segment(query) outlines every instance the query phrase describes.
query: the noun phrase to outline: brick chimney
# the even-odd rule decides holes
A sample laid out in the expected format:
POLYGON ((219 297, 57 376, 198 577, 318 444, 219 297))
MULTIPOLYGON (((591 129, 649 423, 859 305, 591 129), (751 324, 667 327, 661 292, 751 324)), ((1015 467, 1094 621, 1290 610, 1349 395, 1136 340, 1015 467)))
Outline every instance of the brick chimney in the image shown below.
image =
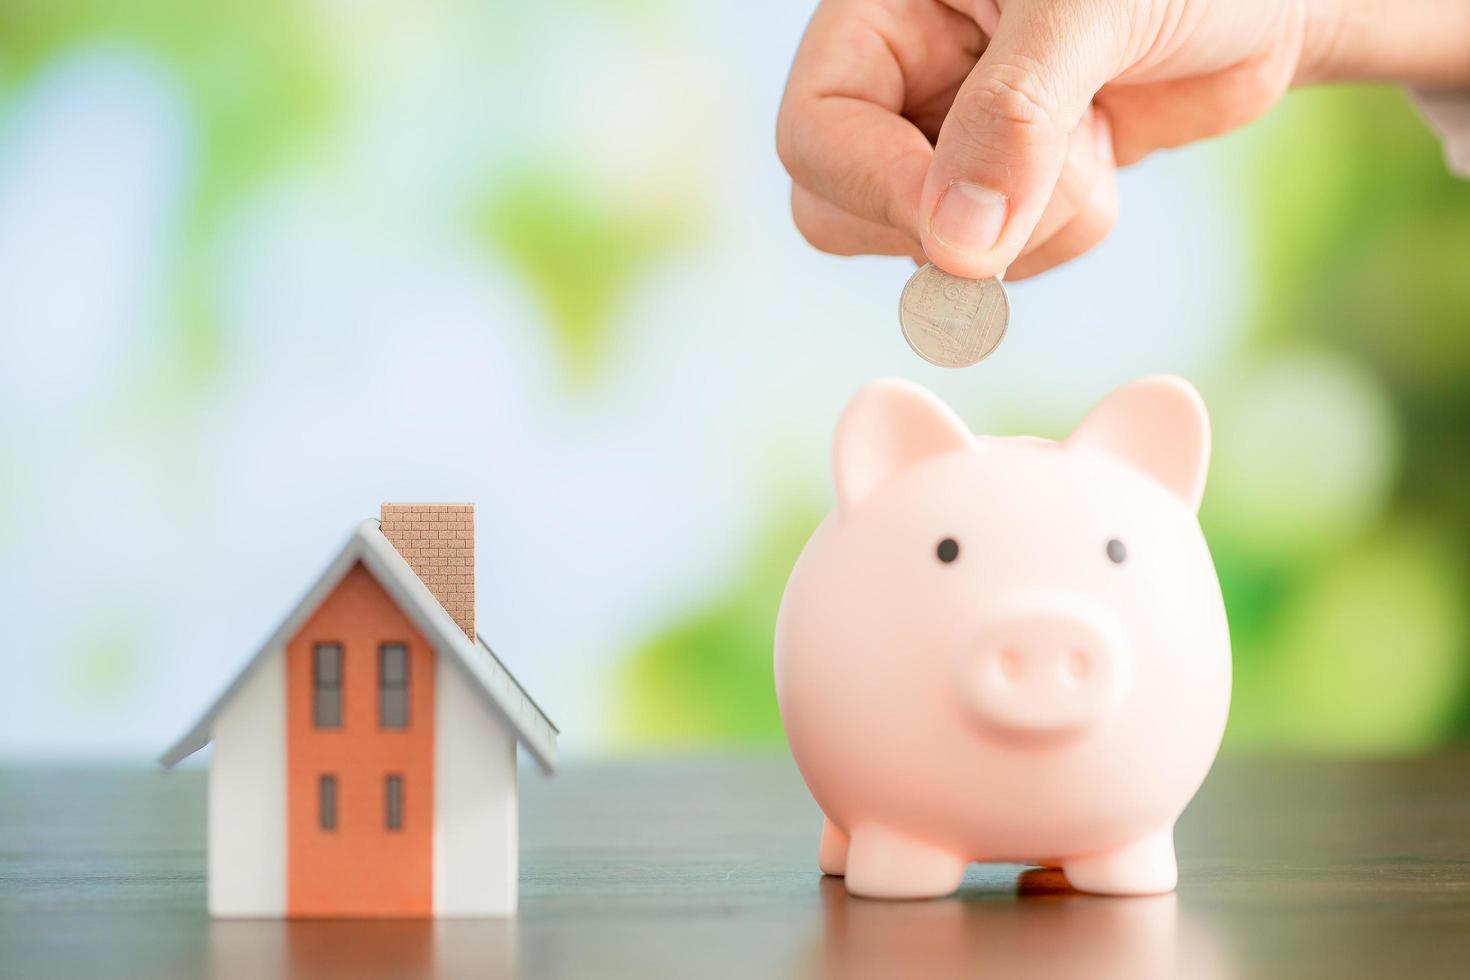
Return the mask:
POLYGON ((380 515, 381 531, 471 640, 475 638, 474 523, 474 504, 382 503, 380 515))

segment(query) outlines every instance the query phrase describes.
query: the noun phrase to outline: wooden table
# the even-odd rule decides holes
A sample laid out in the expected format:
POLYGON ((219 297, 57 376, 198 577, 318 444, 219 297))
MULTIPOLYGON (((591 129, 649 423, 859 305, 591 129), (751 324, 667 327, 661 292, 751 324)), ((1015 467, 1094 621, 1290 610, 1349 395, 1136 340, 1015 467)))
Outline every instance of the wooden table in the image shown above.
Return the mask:
POLYGON ((522 911, 510 921, 344 922, 209 921, 204 909, 204 774, 199 771, 13 769, 0 772, 0 975, 20 977, 325 976, 872 977, 1381 977, 1470 976, 1470 756, 1404 762, 1222 761, 1178 828, 1182 883, 1176 896, 1109 900, 1070 893, 1055 872, 975 866, 957 897, 932 902, 886 903, 856 900, 814 870, 818 816, 791 764, 782 758, 662 761, 571 767, 551 781, 523 771, 522 911))

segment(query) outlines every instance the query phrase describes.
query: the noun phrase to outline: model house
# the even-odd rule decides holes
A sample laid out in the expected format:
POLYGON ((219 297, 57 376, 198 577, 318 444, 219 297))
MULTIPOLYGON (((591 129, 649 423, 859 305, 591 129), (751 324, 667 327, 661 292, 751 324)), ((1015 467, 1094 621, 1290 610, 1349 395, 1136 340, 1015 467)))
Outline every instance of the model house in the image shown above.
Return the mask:
POLYGON ((159 761, 169 768, 214 741, 208 788, 208 902, 212 915, 247 917, 505 916, 515 913, 518 892, 517 745, 522 745, 548 775, 557 765, 557 729, 478 635, 475 626, 473 506, 465 504, 383 504, 380 519, 361 523, 300 602, 198 721, 159 761))

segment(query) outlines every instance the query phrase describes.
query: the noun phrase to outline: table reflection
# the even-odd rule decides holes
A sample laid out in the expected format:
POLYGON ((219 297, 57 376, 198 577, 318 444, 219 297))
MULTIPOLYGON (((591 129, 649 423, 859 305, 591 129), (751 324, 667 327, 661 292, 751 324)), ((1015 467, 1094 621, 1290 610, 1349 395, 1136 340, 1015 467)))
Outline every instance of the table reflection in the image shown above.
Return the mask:
POLYGON ((326 920, 319 921, 215 920, 209 925, 209 976, 223 980, 257 980, 261 977, 309 978, 391 978, 451 976, 503 977, 516 975, 518 963, 516 919, 326 920))
POLYGON ((1013 884, 1003 880, 994 887, 967 885, 948 899, 907 902, 875 901, 849 897, 840 879, 825 876, 820 883, 824 932, 812 973, 821 977, 861 980, 865 978, 983 976, 1014 978, 1126 978, 1132 980, 1185 976, 1207 980, 1227 975, 1221 954, 1202 924, 1182 915, 1175 894, 1137 898, 1114 898, 1083 895, 1070 889, 1060 871, 1042 869, 1025 871, 1013 884))

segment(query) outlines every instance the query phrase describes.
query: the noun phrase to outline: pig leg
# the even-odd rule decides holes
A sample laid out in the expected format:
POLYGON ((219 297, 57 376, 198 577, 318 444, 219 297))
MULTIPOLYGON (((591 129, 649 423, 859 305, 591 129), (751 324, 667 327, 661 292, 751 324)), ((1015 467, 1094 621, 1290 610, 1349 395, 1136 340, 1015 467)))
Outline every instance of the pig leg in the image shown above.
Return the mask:
POLYGON ((966 860, 940 848, 876 825, 865 825, 853 829, 848 856, 845 882, 848 892, 859 897, 894 899, 913 899, 939 897, 955 891, 963 876, 966 860))
POLYGON ((1170 826, 1119 848, 1082 858, 1071 859, 1063 862, 1063 871, 1071 886, 1079 891, 1108 895, 1139 895, 1160 894, 1173 891, 1177 883, 1177 868, 1173 840, 1173 830, 1170 826))
POLYGON ((826 875, 843 876, 846 871, 847 859, 850 842, 848 835, 837 828, 830 819, 824 818, 818 857, 819 868, 826 875))

